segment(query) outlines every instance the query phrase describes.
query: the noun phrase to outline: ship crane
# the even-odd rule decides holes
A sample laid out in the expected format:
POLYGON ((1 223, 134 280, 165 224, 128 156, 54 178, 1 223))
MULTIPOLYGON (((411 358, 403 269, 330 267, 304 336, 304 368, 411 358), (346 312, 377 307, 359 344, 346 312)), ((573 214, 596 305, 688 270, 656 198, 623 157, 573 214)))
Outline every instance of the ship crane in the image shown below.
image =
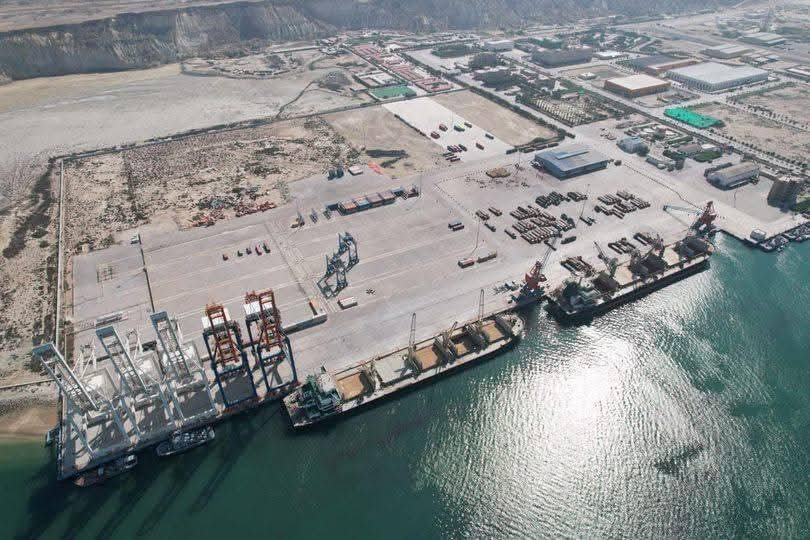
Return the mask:
POLYGON ((713 205, 713 201, 708 201, 703 209, 690 208, 671 205, 664 205, 663 210, 665 211, 674 210, 683 212, 698 216, 690 226, 691 229, 705 235, 711 234, 714 230, 713 222, 717 219, 718 215, 713 205))
POLYGON ((546 281, 546 277, 542 272, 546 265, 551 253, 554 249, 554 244, 556 243, 557 237, 553 237, 548 245, 548 247, 541 260, 536 261, 531 270, 524 275, 524 288, 528 291, 536 290, 539 286, 540 282, 546 281))
POLYGON ((593 242, 598 251, 599 257, 607 267, 610 277, 614 276, 618 266, 618 259, 615 257, 610 257, 604 253, 604 252, 597 242, 593 242))

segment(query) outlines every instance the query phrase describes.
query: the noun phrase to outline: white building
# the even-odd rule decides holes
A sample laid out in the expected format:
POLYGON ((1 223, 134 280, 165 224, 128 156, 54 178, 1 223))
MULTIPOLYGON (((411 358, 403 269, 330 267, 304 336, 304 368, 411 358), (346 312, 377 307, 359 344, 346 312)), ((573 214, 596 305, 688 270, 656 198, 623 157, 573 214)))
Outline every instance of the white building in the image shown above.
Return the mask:
POLYGON ((484 42, 483 46, 485 50, 495 52, 500 52, 509 51, 514 48, 514 41, 506 39, 502 39, 500 40, 489 40, 484 42))
POLYGON ((754 83, 768 80, 768 71, 749 66, 734 66, 713 62, 707 62, 671 70, 667 73, 667 77, 696 89, 708 92, 713 92, 754 83))

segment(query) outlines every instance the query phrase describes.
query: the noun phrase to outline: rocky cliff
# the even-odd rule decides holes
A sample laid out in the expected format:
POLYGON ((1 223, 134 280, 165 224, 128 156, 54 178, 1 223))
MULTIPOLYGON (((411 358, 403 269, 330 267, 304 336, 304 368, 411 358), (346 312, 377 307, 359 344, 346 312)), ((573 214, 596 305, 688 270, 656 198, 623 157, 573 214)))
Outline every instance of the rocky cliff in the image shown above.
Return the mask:
POLYGON ((609 0, 263 0, 127 14, 77 24, 0 33, 0 72, 13 79, 138 68, 162 64, 193 56, 210 49, 257 39, 275 41, 309 39, 341 29, 374 28, 390 28, 414 30, 461 29, 510 25, 528 21, 562 22, 611 13, 637 14, 690 9, 725 0, 609 0))

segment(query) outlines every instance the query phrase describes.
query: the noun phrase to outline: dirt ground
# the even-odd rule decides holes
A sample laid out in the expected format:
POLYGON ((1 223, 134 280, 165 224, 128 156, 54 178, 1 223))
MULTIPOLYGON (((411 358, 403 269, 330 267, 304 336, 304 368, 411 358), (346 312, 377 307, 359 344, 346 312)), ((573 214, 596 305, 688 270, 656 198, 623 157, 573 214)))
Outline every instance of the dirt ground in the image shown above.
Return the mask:
POLYGON ((810 133, 784 125, 774 121, 720 103, 711 103, 695 107, 694 111, 717 118, 723 121, 726 125, 720 131, 724 134, 749 143, 767 152, 773 152, 788 159, 797 159, 804 162, 808 159, 807 150, 810 146, 810 133))
POLYGON ((441 147, 431 142, 395 118, 391 113, 381 106, 377 106, 327 115, 323 117, 340 135, 344 137, 354 146, 361 149, 365 147, 361 160, 379 164, 391 177, 402 177, 443 166, 447 163, 442 157, 441 147), (392 152, 403 151, 407 154, 398 159, 395 155, 388 156, 380 155, 375 152, 380 150, 392 152))
POLYGON ((764 93, 743 97, 740 101, 741 105, 760 108, 778 115, 782 115, 796 120, 803 119, 807 119, 807 111, 810 110, 810 89, 806 85, 796 84, 764 93))
POLYGON ((467 91, 444 94, 433 96, 434 100, 462 116, 466 119, 491 133, 496 137, 514 146, 525 144, 537 138, 553 139, 557 135, 554 131, 520 116, 507 109, 496 104, 477 94, 467 91))
POLYGON ((279 122, 255 128, 196 136, 164 144, 143 147, 73 162, 66 166, 66 208, 70 209, 65 229, 65 246, 72 250, 103 247, 115 241, 115 232, 127 230, 147 222, 155 216, 171 219, 180 228, 192 226, 202 218, 227 219, 249 205, 259 206, 265 203, 283 204, 287 199, 287 183, 328 170, 332 166, 356 163, 358 154, 326 121, 316 118, 279 122))

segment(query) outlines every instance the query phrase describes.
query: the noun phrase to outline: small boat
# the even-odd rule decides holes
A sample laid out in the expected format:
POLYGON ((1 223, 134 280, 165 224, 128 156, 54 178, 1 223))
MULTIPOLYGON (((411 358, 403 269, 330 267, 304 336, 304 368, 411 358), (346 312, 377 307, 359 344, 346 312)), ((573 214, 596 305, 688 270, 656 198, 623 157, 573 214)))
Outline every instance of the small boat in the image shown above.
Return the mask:
POLYGON ((128 454, 119 457, 112 461, 99 466, 91 471, 82 474, 74 479, 74 484, 80 487, 85 487, 100 484, 111 478, 132 470, 137 464, 137 457, 133 454, 128 454))
POLYGON ((171 438, 160 443, 157 447, 156 452, 158 456, 163 457, 175 455, 184 452, 212 441, 215 437, 215 432, 211 426, 207 426, 202 428, 186 432, 178 432, 173 434, 171 438))

